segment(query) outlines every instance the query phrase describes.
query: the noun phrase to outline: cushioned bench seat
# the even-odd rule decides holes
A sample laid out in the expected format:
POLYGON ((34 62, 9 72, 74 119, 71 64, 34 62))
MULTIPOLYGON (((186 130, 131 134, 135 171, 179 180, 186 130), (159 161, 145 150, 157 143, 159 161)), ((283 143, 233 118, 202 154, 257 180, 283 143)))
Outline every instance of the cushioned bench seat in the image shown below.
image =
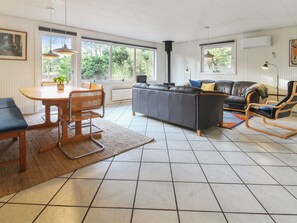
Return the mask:
POLYGON ((3 133, 13 131, 23 130, 27 129, 28 125, 20 111, 18 107, 13 107, 11 108, 2 108, 0 111, 0 133, 3 133))
POLYGON ((19 138, 19 154, 20 154, 18 159, 11 160, 3 162, 0 162, 0 166, 3 165, 14 162, 19 162, 20 164, 20 171, 24 171, 26 168, 26 130, 28 127, 28 125, 19 109, 15 104, 15 103, 12 98, 2 98, 4 99, 0 99, 0 140, 10 138, 19 138))
POLYGON ((13 99, 11 98, 1 98, 0 101, 0 109, 7 108, 16 107, 16 105, 13 99))

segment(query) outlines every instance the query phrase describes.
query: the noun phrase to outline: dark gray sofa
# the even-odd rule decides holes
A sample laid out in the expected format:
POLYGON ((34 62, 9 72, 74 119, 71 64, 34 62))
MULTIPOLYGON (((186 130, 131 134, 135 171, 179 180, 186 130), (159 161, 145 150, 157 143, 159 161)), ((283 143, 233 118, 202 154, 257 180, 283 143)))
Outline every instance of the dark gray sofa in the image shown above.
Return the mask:
POLYGON ((217 81, 211 80, 201 80, 201 83, 214 83, 215 81, 215 91, 220 91, 225 93, 229 95, 226 99, 224 103, 224 109, 231 110, 245 111, 245 110, 249 104, 250 103, 259 103, 259 98, 260 96, 258 91, 254 90, 250 91, 246 91, 248 88, 255 84, 256 84, 256 82, 246 81, 235 81, 237 82, 226 80, 221 80, 217 81))
POLYGON ((223 104, 228 95, 222 92, 205 92, 200 89, 197 89, 190 87, 179 86, 173 87, 161 85, 149 85, 145 83, 137 83, 133 85, 132 98, 132 110, 134 115, 136 112, 171 123, 197 130, 197 134, 201 136, 201 131, 209 127, 222 123, 223 119, 223 104))

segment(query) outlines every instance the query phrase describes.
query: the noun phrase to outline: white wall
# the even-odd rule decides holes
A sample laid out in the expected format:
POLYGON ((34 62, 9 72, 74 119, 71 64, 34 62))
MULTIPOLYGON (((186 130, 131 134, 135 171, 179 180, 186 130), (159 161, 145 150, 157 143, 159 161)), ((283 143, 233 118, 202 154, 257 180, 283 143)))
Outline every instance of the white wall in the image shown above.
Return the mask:
MULTIPOLYGON (((49 24, 47 23, 9 16, 0 15, 0 28, 23 31, 27 32, 28 38, 28 57, 27 61, 0 60, 0 72, 1 76, 0 89, 0 98, 5 97, 13 97, 16 103, 24 113, 30 113, 34 112, 36 106, 33 101, 26 98, 18 91, 18 88, 26 87, 39 86, 40 84, 40 73, 38 66, 41 56, 39 45, 39 35, 38 26, 44 26, 49 27, 49 24)), ((165 58, 163 54, 164 50, 164 46, 161 44, 141 41, 127 38, 101 33, 70 27, 66 30, 77 32, 78 35, 76 39, 75 49, 80 52, 80 40, 81 36, 86 36, 96 38, 140 45, 155 47, 157 47, 157 82, 160 83, 164 82, 165 78, 165 58)), ((104 87, 106 92, 106 103, 111 103, 111 89, 114 88, 131 86, 133 82, 111 82, 109 83, 104 83, 104 87)), ((76 57, 77 65, 77 73, 80 74, 80 53, 76 57)), ((64 29, 64 26, 52 25, 52 28, 64 29)))
POLYGON ((203 79, 226 80, 246 80, 259 82, 276 87, 276 71, 273 66, 268 70, 261 69, 262 65, 267 61, 277 65, 279 69, 280 81, 280 88, 286 89, 288 80, 297 80, 297 67, 289 67, 289 39, 297 39, 297 27, 290 27, 287 28, 257 32, 212 39, 209 42, 225 41, 230 40, 235 40, 237 44, 237 75, 221 75, 223 74, 206 75, 200 74, 200 62, 201 52, 199 44, 208 42, 206 40, 202 41, 195 41, 178 44, 174 44, 172 54, 173 58, 173 67, 172 80, 178 84, 185 84, 185 69, 187 66, 191 68, 192 74, 192 79, 203 79), (268 47, 247 49, 242 49, 240 45, 240 39, 259 36, 263 36, 265 35, 272 35, 272 46, 268 47), (272 52, 275 52, 275 59, 273 56, 272 52))

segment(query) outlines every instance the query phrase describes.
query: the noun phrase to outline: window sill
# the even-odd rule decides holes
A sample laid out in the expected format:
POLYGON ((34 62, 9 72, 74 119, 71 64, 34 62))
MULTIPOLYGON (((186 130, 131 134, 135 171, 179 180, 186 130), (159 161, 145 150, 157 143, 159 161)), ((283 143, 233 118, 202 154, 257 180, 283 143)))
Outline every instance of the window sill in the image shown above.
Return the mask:
POLYGON ((200 75, 236 75, 236 73, 227 73, 221 72, 223 73, 219 72, 200 72, 200 75))

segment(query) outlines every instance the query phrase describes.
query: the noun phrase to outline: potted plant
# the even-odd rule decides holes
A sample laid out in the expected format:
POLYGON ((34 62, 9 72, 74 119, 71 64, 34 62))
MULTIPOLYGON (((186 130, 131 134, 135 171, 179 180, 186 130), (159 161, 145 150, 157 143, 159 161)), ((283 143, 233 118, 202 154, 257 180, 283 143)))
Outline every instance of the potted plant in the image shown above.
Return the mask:
POLYGON ((61 73, 58 77, 54 78, 54 82, 57 82, 57 86, 58 90, 64 90, 64 85, 65 81, 68 85, 69 82, 69 79, 66 75, 62 74, 61 73))

